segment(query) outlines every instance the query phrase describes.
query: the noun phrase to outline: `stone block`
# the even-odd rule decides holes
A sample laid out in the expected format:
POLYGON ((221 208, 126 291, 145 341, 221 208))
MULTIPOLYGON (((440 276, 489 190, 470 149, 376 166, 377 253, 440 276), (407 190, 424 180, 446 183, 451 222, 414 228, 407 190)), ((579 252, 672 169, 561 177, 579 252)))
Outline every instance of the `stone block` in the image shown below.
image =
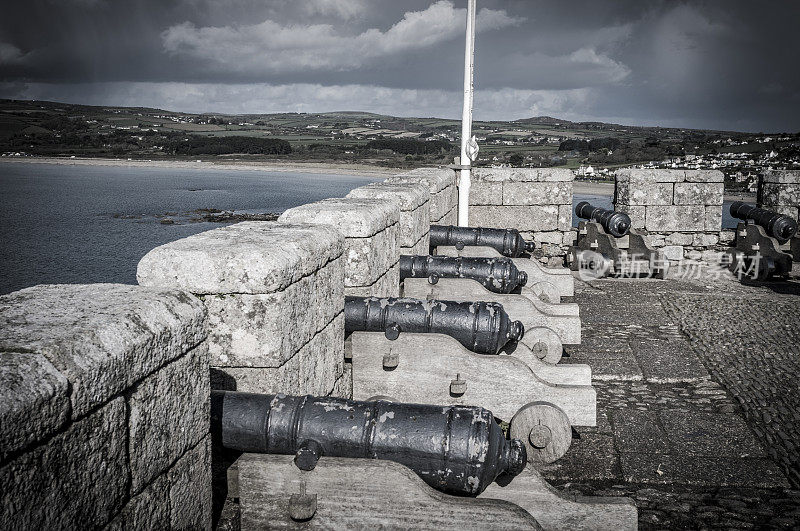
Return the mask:
MULTIPOLYGON (((400 283, 399 270, 399 265, 395 264, 380 278, 371 285, 358 287, 348 287, 344 289, 344 295, 349 296, 372 297, 370 296, 393 297, 397 297, 400 295, 399 290, 400 283)), ((426 252, 421 254, 428 254, 426 252)))
POLYGON ((552 231, 558 229, 558 221, 559 209, 558 205, 543 205, 534 207, 518 206, 475 206, 470 208, 469 215, 469 225, 474 226, 498 228, 515 228, 521 231, 552 231))
POLYGON ((448 187, 437 193, 431 195, 430 208, 430 214, 432 223, 436 220, 440 220, 447 216, 453 209, 457 208, 457 189, 455 185, 448 187))
POLYGON ((615 437, 619 448, 626 452, 630 452, 650 454, 664 454, 670 451, 666 435, 660 424, 660 420, 655 412, 643 411, 632 409, 624 409, 620 410, 611 410, 610 415, 615 437))
POLYGON ((70 426, 63 432, 53 437, 49 442, 21 455, 0 468, 0 504, 3 508, 3 527, 7 529, 79 529, 90 525, 100 527, 110 522, 126 497, 129 472, 127 461, 127 443, 124 398, 116 398, 70 426))
POLYGON ((502 205, 550 205, 554 204, 571 206, 573 191, 573 181, 560 181, 558 182, 507 182, 502 184, 502 205))
POLYGON ((541 244, 545 243, 556 244, 562 244, 563 240, 563 233, 558 231, 550 231, 548 232, 537 232, 533 233, 533 239, 537 245, 537 248, 541 244))
POLYGON ((574 174, 571 170, 560 168, 490 168, 482 167, 480 168, 473 168, 471 175, 475 181, 494 182, 565 182, 574 180, 574 174))
POLYGON ((68 421, 70 405, 68 381, 45 357, 39 354, 12 352, 0 352, 0 464, 4 461, 9 453, 19 450, 53 433, 68 421))
POLYGON ((717 245, 719 242, 719 235, 715 233, 695 233, 691 244, 695 247, 709 247, 717 245))
POLYGON ((379 233, 389 226, 394 225, 399 221, 400 199, 384 197, 380 199, 338 198, 333 198, 306 204, 287 210, 277 220, 284 223, 303 223, 325 225, 335 228, 347 238, 367 238, 379 233))
POLYGON ((210 530, 212 525, 212 489, 211 466, 211 437, 207 436, 178 460, 169 472, 170 529, 201 529, 210 530))
POLYGON ((768 459, 760 458, 739 458, 735 459, 685 455, 656 455, 629 453, 622 453, 620 457, 624 479, 628 483, 671 485, 709 486, 714 488, 725 487, 757 487, 772 488, 788 485, 787 481, 776 465, 768 459))
POLYGON ((793 184, 800 184, 800 171, 796 170, 768 170, 763 172, 762 179, 764 183, 793 184))
POLYGON ((169 481, 166 473, 157 478, 139 494, 132 497, 121 511, 108 526, 106 530, 113 531, 157 529, 166 529, 170 527, 169 481))
POLYGON ((685 170, 660 169, 648 169, 625 168, 617 170, 616 177, 617 182, 622 181, 627 181, 640 184, 647 183, 671 183, 682 182, 686 179, 686 174, 685 170))
POLYGON ((738 414, 708 413, 679 410, 664 410, 658 413, 674 454, 686 454, 703 455, 711 457, 767 457, 745 421, 738 414))
POLYGON ((469 200, 469 205, 502 205, 504 196, 503 189, 504 184, 501 182, 493 182, 477 181, 471 183, 470 189, 469 200))
POLYGON ((724 183, 724 174, 718 170, 685 170, 685 181, 687 182, 718 183, 724 183))
POLYGON ((432 221, 432 224, 447 225, 456 225, 458 220, 458 210, 456 205, 441 218, 435 221, 436 222, 432 221))
POLYGON ((676 183, 674 189, 674 204, 679 205, 722 205, 723 199, 723 183, 699 183, 685 182, 683 183, 676 183))
POLYGON ((206 336, 205 309, 200 301, 186 292, 115 284, 93 284, 89 285, 40 285, 0 297, 0 351, 37 353, 45 357, 69 382, 73 418, 80 417, 201 342, 206 336))
POLYGON ((721 230, 722 226, 722 209, 721 205, 716 205, 714 206, 706 206, 704 214, 704 230, 716 232, 721 230))
POLYGON ((209 433, 209 404, 210 390, 207 347, 203 344, 148 377, 136 387, 128 398, 129 416, 129 455, 131 471, 131 492, 138 493, 155 478, 170 467, 177 459, 209 433))
POLYGON ((634 206, 665 205, 671 205, 673 202, 673 183, 654 183, 634 181, 617 181, 615 189, 616 202, 634 206))
POLYGON ((667 245, 661 248, 661 250, 665 259, 676 261, 682 260, 684 248, 680 245, 667 245))
POLYGON ((331 260, 342 254, 344 242, 341 234, 331 227, 307 225, 291 225, 273 222, 244 222, 201 233, 160 246, 150 251, 138 264, 137 277, 139 284, 147 286, 160 286, 185 289, 195 294, 268 293, 279 291, 317 270, 331 260))
POLYGON ((774 206, 794 206, 796 207, 800 205, 800 184, 789 184, 763 183, 761 190, 762 198, 762 204, 774 206))
POLYGON ((209 351, 212 366, 236 366, 279 367, 343 310, 344 298, 344 258, 340 257, 328 263, 314 274, 304 277, 281 292, 261 295, 244 294, 210 295, 203 298, 209 315, 209 351))
POLYGON ((572 204, 567 204, 565 205, 559 205, 558 210, 558 214, 557 229, 561 231, 568 231, 572 229, 572 217, 573 209, 572 204))
POLYGON ((672 206, 648 206, 646 210, 645 221, 645 228, 649 231, 669 232, 688 231, 701 231, 705 230, 705 207, 701 206, 677 205, 672 206))
POLYGON ((441 191, 450 186, 455 186, 457 178, 457 172, 449 168, 444 167, 442 168, 420 168, 413 170, 391 177, 383 182, 408 183, 422 183, 428 186, 431 195, 441 191))
POLYGON ((400 255, 428 255, 430 252, 430 242, 429 233, 425 233, 425 235, 411 247, 400 247, 400 255))
POLYGON ((430 194, 426 185, 411 183, 375 183, 352 190, 347 197, 362 198, 372 198, 379 199, 396 197, 400 200, 399 237, 401 246, 412 246, 429 230, 430 220, 430 194))
POLYGON ((391 266, 399 260, 398 231, 398 226, 395 224, 369 238, 348 238, 346 242, 346 249, 344 255, 345 264, 344 275, 344 287, 359 287, 371 285, 388 271, 391 266))
POLYGON ((562 245, 567 246, 571 246, 576 244, 578 234, 577 230, 571 230, 563 232, 562 245))
POLYGON ((694 235, 690 233, 672 233, 665 236, 665 243, 668 245, 692 245, 694 239, 694 235))
POLYGON ((325 328, 300 349, 301 350, 278 368, 230 367, 217 368, 212 373, 212 388, 262 393, 311 394, 317 396, 324 396, 331 392, 343 371, 344 355, 344 317, 341 313, 325 328))
POLYGON ((614 206, 615 210, 626 213, 630 217, 632 228, 639 229, 645 229, 646 207, 644 206, 634 206, 624 203, 616 203, 614 206))

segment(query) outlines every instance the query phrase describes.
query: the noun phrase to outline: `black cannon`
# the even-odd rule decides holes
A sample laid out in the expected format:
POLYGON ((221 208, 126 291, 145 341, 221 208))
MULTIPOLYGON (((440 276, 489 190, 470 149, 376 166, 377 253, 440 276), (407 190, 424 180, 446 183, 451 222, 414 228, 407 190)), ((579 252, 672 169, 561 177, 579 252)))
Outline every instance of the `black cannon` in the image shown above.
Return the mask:
POLYGON ((629 231, 631 227, 631 221, 628 215, 624 213, 593 206, 589 202, 582 201, 576 206, 575 211, 576 215, 580 218, 594 221, 600 224, 606 232, 617 238, 625 236, 629 231))
POLYGON ((797 233, 798 225, 796 221, 788 216, 782 215, 766 209, 760 208, 741 202, 733 202, 730 206, 730 212, 731 216, 743 220, 750 220, 754 223, 764 228, 769 236, 773 237, 782 243, 786 242, 797 233))
POLYGON ((397 339, 401 332, 418 333, 441 333, 453 337, 469 350, 483 354, 497 354, 507 343, 518 341, 524 336, 524 327, 520 321, 512 321, 499 303, 489 302, 459 302, 402 298, 356 297, 345 297, 345 329, 347 333, 358 331, 375 332, 383 332, 389 340, 397 339))
POLYGON ((419 256, 401 255, 399 263, 401 280, 408 278, 428 278, 431 283, 435 284, 439 278, 461 278, 475 280, 491 291, 497 293, 511 293, 519 289, 527 283, 527 273, 519 271, 510 258, 503 257, 493 258, 465 257, 431 256, 419 256))
POLYGON ((502 473, 514 477, 524 469, 527 458, 524 444, 518 439, 506 440, 500 427, 490 411, 479 407, 418 405, 383 401, 356 401, 327 397, 271 395, 212 390, 211 405, 211 426, 213 435, 220 438, 224 448, 248 452, 295 455, 295 463, 302 470, 313 470, 321 456, 382 459, 397 462, 410 468, 432 487, 448 493, 477 496, 502 473))
POLYGON ((501 229, 477 227, 465 227, 430 225, 430 248, 434 249, 439 246, 454 246, 459 249, 469 246, 486 246, 491 247, 498 251, 501 255, 511 257, 518 257, 525 253, 531 253, 535 248, 534 242, 525 241, 517 229, 501 229))

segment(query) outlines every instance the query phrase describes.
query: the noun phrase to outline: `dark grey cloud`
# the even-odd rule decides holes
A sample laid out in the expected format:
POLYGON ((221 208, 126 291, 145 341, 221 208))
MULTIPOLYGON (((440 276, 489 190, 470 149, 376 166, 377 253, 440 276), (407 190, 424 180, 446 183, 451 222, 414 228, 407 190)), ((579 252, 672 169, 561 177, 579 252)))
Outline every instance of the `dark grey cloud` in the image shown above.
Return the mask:
MULTIPOLYGON (((105 0, 14 0, 5 7, 0 22, 0 96, 55 99, 98 104, 135 104, 190 111, 257 112, 359 109, 402 115, 459 117, 465 0, 105 0)), ((609 120, 635 124, 771 131, 800 129, 800 73, 796 67, 800 46, 796 33, 800 4, 788 1, 575 1, 479 0, 479 31, 476 44, 476 117, 509 119, 544 114, 579 120, 609 120)))

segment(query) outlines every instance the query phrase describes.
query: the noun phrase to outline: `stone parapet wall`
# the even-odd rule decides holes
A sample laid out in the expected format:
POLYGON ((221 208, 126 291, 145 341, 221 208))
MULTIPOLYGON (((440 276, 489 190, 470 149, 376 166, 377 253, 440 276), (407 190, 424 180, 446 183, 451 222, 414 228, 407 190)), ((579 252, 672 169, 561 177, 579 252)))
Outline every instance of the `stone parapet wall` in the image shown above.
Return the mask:
POLYGON ((345 268, 345 240, 338 231, 325 225, 291 224, 276 222, 244 222, 191 236, 153 249, 139 263, 137 277, 141 285, 183 288, 200 297, 207 311, 210 331, 208 340, 213 387, 250 392, 328 395, 333 393, 343 375, 343 348, 344 334, 343 311, 345 268))
POLYGON ((474 168, 471 173, 469 221, 470 226, 518 229, 526 239, 534 241, 537 245, 536 257, 543 258, 564 256, 578 233, 571 227, 574 174, 570 170, 543 168, 474 168))
POLYGON ((186 292, 109 284, 38 286, 0 297, 0 502, 3 508, 2 522, 7 529, 46 529, 96 527, 122 528, 211 528, 211 504, 208 359, 206 314, 201 302, 186 292))
POLYGON ((318 224, 333 228, 344 236, 344 294, 352 296, 399 296, 399 249, 398 245, 400 210, 400 199, 383 197, 379 199, 347 198, 334 198, 304 205, 287 210, 279 218, 279 222, 318 224))
POLYGON ((391 183, 420 183, 428 187, 430 195, 430 225, 457 225, 458 207, 457 173, 449 168, 420 168, 389 178, 384 182, 391 183))
POLYGON ((758 200, 758 206, 789 216, 796 220, 800 221, 800 170, 774 170, 765 172, 759 177, 758 200))
POLYGON ((614 209, 629 214, 633 228, 644 229, 648 232, 651 245, 662 250, 665 257, 671 260, 681 260, 688 252, 709 250, 719 244, 722 225, 722 207, 724 191, 724 177, 721 171, 711 170, 623 169, 617 171, 614 201, 614 209))

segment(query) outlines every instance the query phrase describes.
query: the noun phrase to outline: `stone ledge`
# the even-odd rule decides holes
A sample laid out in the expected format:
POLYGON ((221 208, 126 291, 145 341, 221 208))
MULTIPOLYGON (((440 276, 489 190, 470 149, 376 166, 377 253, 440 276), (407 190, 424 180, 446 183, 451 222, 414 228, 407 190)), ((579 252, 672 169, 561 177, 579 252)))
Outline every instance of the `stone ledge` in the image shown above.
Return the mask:
POLYGON ((574 180, 574 174, 571 170, 560 168, 487 168, 481 167, 472 169, 471 178, 477 182, 562 182, 574 180))
POLYGON ((431 195, 435 194, 450 186, 455 186, 456 182, 456 173, 453 169, 446 168, 420 168, 391 177, 383 182, 392 183, 423 183, 428 186, 431 195))
POLYGON ((286 211, 279 217, 278 222, 319 224, 334 227, 347 238, 368 238, 395 224, 399 221, 400 200, 396 198, 368 199, 351 198, 333 198, 299 206, 286 211))
POLYGON ((416 209, 430 200, 430 193, 427 187, 420 183, 414 183, 386 182, 373 183, 351 190, 346 197, 351 198, 374 199, 398 199, 400 202, 400 207, 401 211, 411 211, 416 209))
POLYGON ((197 345, 206 338, 206 312, 201 302, 186 292, 113 284, 88 285, 40 285, 0 297, 0 350, 8 352, 18 351, 41 354, 68 380, 71 387, 72 418, 78 418, 197 345))
POLYGON ((278 291, 321 268, 324 264, 341 255, 344 248, 343 237, 335 229, 318 225, 304 225, 269 222, 244 222, 201 233, 166 244, 152 250, 138 263, 137 280, 142 285, 176 287, 198 294, 250 293, 270 293, 278 291))
POLYGON ((796 170, 769 170, 762 173, 763 183, 789 184, 800 184, 800 171, 796 170))

